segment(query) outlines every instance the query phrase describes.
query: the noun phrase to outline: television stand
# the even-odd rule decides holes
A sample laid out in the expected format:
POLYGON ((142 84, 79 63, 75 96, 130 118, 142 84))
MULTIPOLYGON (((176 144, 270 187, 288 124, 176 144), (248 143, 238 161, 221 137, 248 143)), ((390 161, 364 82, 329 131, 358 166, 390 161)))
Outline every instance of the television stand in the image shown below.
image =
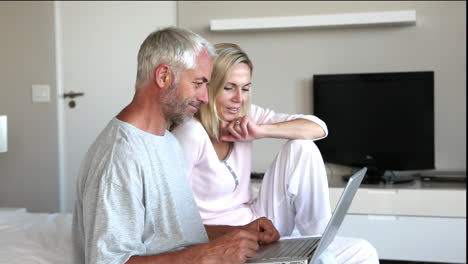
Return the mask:
POLYGON ((398 175, 393 174, 389 175, 386 175, 382 176, 384 184, 393 184, 406 183, 411 182, 415 180, 415 177, 412 175, 398 175))
MULTIPOLYGON (((388 171, 385 173, 380 173, 377 171, 371 171, 371 173, 366 174, 362 182, 362 184, 379 184, 382 182, 386 185, 405 183, 411 182, 415 180, 415 177, 412 175, 397 175, 393 172, 392 171, 388 171)), ((352 175, 345 175, 341 178, 347 182, 351 176, 352 175)))
MULTIPOLYGON (((444 182, 423 180, 420 176, 415 176, 415 180, 405 184, 386 185, 382 184, 362 184, 356 194, 345 218, 338 232, 338 236, 359 237, 368 241, 376 248, 380 259, 404 263, 422 262, 427 263, 466 263, 466 182, 444 182), (433 238, 438 238, 435 244, 433 238)), ((346 185, 340 174, 329 175, 330 203, 333 211, 346 185)))

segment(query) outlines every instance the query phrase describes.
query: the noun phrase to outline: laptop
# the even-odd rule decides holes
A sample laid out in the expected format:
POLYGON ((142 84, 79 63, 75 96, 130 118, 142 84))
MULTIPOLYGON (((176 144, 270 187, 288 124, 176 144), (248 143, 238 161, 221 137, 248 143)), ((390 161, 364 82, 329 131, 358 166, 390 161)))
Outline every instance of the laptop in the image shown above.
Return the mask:
POLYGON ((334 239, 341 225, 355 195, 365 175, 367 168, 362 168, 351 176, 338 202, 334 212, 322 236, 314 236, 285 239, 280 240, 267 245, 261 245, 255 257, 248 259, 246 263, 258 263, 281 264, 317 264, 320 256, 331 243, 334 239))

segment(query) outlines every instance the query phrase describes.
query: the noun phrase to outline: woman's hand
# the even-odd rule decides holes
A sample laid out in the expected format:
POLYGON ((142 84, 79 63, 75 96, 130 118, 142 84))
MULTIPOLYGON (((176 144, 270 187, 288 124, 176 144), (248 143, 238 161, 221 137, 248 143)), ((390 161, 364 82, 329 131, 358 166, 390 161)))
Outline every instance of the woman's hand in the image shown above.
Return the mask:
POLYGON ((247 116, 243 116, 229 122, 221 121, 220 133, 220 137, 221 141, 250 141, 264 137, 260 126, 256 124, 247 116))

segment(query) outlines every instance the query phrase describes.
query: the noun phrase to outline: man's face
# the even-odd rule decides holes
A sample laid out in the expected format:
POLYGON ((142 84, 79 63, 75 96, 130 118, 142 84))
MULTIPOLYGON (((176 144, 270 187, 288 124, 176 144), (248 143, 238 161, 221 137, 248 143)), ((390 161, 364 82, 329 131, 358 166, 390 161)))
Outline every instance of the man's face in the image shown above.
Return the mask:
POLYGON ((212 63, 212 59, 206 51, 202 51, 196 59, 196 68, 192 70, 188 70, 182 73, 178 83, 173 82, 166 92, 162 101, 162 105, 167 121, 177 124, 182 122, 187 119, 192 117, 198 110, 202 103, 206 104, 208 101, 208 94, 207 85, 211 79, 212 63))

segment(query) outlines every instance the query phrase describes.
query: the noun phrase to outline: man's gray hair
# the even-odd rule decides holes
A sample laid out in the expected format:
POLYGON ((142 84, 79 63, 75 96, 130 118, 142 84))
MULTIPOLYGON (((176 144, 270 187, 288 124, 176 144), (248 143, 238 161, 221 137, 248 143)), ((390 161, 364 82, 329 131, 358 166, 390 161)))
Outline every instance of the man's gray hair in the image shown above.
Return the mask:
POLYGON ((163 29, 152 32, 142 43, 138 55, 138 60, 136 84, 136 88, 140 87, 144 83, 152 78, 156 67, 161 64, 167 64, 175 74, 175 78, 174 82, 177 83, 181 72, 196 68, 196 58, 202 50, 206 50, 213 59, 217 54, 212 44, 199 35, 185 28, 175 27, 168 27, 163 29))

